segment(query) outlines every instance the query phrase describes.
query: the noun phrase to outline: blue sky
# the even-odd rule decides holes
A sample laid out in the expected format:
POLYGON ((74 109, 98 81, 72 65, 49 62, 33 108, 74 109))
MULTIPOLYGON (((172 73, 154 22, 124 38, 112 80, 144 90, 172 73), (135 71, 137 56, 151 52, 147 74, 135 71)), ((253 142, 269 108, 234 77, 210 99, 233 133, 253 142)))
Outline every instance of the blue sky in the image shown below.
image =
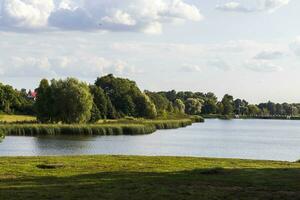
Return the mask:
POLYGON ((244 98, 254 103, 270 100, 278 102, 300 102, 300 81, 298 77, 300 60, 300 28, 299 24, 300 12, 300 1, 293 0, 180 0, 94 0, 0 0, 0 81, 20 88, 35 88, 41 78, 62 78, 70 76, 79 78, 91 83, 99 76, 111 73, 136 80, 141 88, 155 91, 172 89, 211 92, 216 93, 219 97, 226 93, 230 93, 236 97, 244 98))

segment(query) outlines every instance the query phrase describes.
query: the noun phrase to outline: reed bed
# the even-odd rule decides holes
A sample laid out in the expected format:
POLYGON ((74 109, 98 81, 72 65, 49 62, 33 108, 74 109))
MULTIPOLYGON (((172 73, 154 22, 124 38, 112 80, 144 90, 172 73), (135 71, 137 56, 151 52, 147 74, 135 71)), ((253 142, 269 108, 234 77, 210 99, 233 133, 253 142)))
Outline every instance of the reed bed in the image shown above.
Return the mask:
POLYGON ((96 124, 76 124, 72 125, 62 124, 39 124, 35 123, 29 124, 23 123, 4 124, 0 125, 0 138, 2 134, 3 135, 27 136, 50 135, 98 135, 102 136, 113 135, 141 135, 154 133, 157 129, 173 129, 185 127, 191 125, 195 122, 201 122, 201 117, 197 117, 193 116, 193 117, 185 119, 169 120, 145 120, 141 119, 133 120, 112 120, 96 124))
POLYGON ((9 124, 5 125, 0 125, 0 134, 2 131, 6 135, 28 136, 47 135, 99 135, 103 136, 110 135, 136 135, 149 134, 155 132, 156 130, 155 126, 147 125, 143 125, 133 124, 129 125, 117 124, 107 124, 91 125, 87 124, 81 125, 62 125, 54 124, 56 125, 40 124, 9 124))

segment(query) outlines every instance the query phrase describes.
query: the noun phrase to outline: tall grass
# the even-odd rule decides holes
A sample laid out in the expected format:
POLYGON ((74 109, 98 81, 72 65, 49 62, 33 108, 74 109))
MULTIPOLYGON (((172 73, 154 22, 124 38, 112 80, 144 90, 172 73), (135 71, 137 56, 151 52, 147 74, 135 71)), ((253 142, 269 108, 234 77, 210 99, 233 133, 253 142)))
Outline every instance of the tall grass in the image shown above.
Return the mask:
POLYGON ((47 135, 104 135, 102 136, 109 135, 133 135, 148 134, 152 133, 156 131, 156 127, 149 125, 142 125, 134 124, 130 125, 116 124, 105 125, 107 124, 93 125, 58 125, 30 124, 13 124, 9 125, 0 125, 0 133, 1 131, 8 135, 28 136, 47 135))
POLYGON ((137 135, 150 134, 154 132, 159 129, 172 129, 184 127, 191 125, 194 122, 200 122, 202 118, 194 117, 190 119, 164 120, 145 120, 141 119, 133 120, 117 120, 103 121, 102 123, 94 124, 78 124, 74 125, 56 124, 4 124, 0 125, 0 135, 2 133, 6 135, 29 136, 46 135, 99 135, 103 136, 110 135, 137 135))

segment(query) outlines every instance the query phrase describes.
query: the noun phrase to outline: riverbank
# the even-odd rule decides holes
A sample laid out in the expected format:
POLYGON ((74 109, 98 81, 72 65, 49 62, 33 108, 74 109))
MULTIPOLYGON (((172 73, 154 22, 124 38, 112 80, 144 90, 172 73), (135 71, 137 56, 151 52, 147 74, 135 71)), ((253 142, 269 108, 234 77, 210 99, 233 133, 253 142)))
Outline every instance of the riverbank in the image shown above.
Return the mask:
POLYGON ((257 119, 274 120, 300 120, 300 116, 232 116, 224 115, 212 114, 210 115, 203 115, 203 118, 206 119, 220 119, 224 120, 237 119, 257 119))
POLYGON ((300 163, 245 160, 176 157, 149 157, 127 156, 75 156, 71 157, 0 157, 0 199, 20 200, 53 199, 137 199, 250 199, 300 199, 300 163))
POLYGON ((199 117, 192 116, 192 117, 182 119, 162 120, 140 120, 142 119, 134 120, 123 119, 119 120, 112 120, 104 121, 94 124, 75 124, 71 125, 61 124, 26 124, 28 123, 20 124, 4 124, 0 125, 0 134, 16 136, 26 136, 49 135, 96 135, 100 136, 111 135, 136 135, 149 134, 153 133, 157 130, 164 129, 172 129, 185 127, 197 122, 203 122, 203 118, 199 117))

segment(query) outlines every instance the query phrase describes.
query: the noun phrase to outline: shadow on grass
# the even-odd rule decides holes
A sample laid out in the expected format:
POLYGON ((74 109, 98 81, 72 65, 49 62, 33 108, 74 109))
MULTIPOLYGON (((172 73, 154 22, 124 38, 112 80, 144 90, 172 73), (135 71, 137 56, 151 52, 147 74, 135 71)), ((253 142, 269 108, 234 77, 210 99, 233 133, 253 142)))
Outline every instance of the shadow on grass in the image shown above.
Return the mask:
POLYGON ((49 176, 41 177, 31 177, 20 179, 8 179, 0 180, 0 199, 14 200, 15 199, 29 200, 42 199, 51 199, 55 200, 66 199, 88 199, 92 200, 97 199, 166 199, 247 199, 276 199, 280 200, 284 199, 291 200, 300 199, 300 169, 233 169, 211 168, 209 169, 199 169, 190 171, 168 172, 162 172, 158 173, 152 172, 105 172, 62 177, 49 176))

